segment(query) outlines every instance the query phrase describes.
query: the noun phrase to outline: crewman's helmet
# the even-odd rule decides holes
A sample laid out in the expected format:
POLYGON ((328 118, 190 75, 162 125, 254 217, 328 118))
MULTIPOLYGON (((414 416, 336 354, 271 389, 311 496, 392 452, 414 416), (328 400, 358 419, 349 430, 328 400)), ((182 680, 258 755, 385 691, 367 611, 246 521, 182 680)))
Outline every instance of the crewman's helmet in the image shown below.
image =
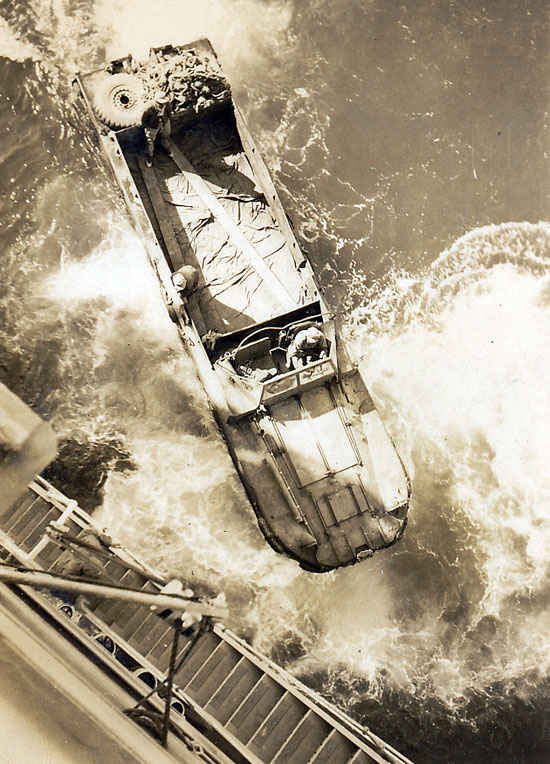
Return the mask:
POLYGON ((184 289, 187 285, 187 280, 183 274, 179 272, 177 272, 172 275, 172 281, 175 287, 179 289, 184 289))
POLYGON ((306 342, 309 347, 314 347, 323 343, 324 335, 320 330, 315 327, 310 327, 305 330, 306 336, 306 342))

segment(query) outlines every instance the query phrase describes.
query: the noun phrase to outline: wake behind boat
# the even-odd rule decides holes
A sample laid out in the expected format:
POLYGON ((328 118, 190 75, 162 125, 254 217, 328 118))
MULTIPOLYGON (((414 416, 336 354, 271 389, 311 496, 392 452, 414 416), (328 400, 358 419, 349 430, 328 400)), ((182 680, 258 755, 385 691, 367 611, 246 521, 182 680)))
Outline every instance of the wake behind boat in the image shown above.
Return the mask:
POLYGON ((331 314, 316 284, 312 268, 299 247, 269 175, 208 40, 200 40, 185 46, 152 49, 146 62, 138 62, 128 55, 75 80, 161 285, 164 301, 194 362, 262 532, 274 549, 296 559, 304 569, 321 572, 354 563, 398 541, 406 527, 410 489, 408 477, 393 443, 385 429, 359 369, 353 363, 339 334, 337 318, 331 314))

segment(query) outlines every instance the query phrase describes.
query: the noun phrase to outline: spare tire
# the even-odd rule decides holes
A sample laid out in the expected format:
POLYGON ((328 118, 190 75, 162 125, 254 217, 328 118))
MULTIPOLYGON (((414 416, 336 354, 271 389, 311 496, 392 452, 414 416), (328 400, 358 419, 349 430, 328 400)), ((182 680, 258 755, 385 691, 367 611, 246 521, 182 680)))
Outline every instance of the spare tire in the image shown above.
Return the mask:
POLYGON ((115 129, 129 127, 140 123, 142 114, 146 104, 142 82, 137 76, 123 73, 108 76, 97 85, 94 95, 94 109, 99 119, 110 127, 115 129))

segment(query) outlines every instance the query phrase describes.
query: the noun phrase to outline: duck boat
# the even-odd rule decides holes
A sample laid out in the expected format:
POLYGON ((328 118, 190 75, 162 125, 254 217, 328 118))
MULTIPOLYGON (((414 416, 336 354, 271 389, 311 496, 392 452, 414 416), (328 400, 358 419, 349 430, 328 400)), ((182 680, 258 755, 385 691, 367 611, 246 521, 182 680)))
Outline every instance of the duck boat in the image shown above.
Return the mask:
POLYGON ((411 485, 399 455, 385 428, 359 368, 352 362, 342 338, 338 319, 323 299, 310 263, 299 246, 269 174, 208 39, 181 46, 151 48, 148 59, 140 62, 129 56, 109 62, 106 67, 78 75, 75 82, 82 113, 90 117, 158 279, 166 306, 194 363, 260 528, 272 548, 293 558, 308 571, 322 572, 353 564, 398 541, 406 527, 411 485), (168 103, 170 118, 164 117, 151 163, 146 154, 142 116, 155 99, 168 103))

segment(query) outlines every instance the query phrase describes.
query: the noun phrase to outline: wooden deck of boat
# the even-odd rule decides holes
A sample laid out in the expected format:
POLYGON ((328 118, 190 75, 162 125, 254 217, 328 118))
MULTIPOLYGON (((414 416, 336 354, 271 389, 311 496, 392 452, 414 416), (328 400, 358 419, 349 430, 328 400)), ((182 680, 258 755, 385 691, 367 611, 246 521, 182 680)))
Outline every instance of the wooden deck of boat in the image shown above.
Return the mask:
MULTIPOLYGON (((212 628, 180 639, 178 660, 184 659, 175 675, 173 724, 178 724, 177 703, 186 708, 183 719, 194 724, 222 750, 217 761, 274 762, 281 764, 363 764, 367 762, 409 762, 406 758, 303 685, 218 623, 212 628)), ((84 618, 73 615, 74 626, 93 625, 93 632, 81 630, 80 639, 105 645, 104 636, 110 637, 116 647, 104 657, 115 665, 119 676, 145 682, 144 691, 165 679, 169 663, 173 632, 171 626, 148 607, 101 599, 92 603, 84 618)), ((0 519, 0 560, 34 568, 52 570, 64 551, 45 533, 51 521, 62 522, 76 537, 93 523, 87 514, 41 478, 36 478, 27 491, 0 519)), ((157 592, 161 584, 159 577, 145 566, 143 572, 133 570, 124 551, 105 562, 102 574, 108 581, 157 592)), ((36 594, 43 604, 55 609, 52 597, 36 594)), ((59 609, 64 602, 57 602, 58 618, 63 618, 59 609)), ((211 753, 204 760, 215 761, 211 753)))

